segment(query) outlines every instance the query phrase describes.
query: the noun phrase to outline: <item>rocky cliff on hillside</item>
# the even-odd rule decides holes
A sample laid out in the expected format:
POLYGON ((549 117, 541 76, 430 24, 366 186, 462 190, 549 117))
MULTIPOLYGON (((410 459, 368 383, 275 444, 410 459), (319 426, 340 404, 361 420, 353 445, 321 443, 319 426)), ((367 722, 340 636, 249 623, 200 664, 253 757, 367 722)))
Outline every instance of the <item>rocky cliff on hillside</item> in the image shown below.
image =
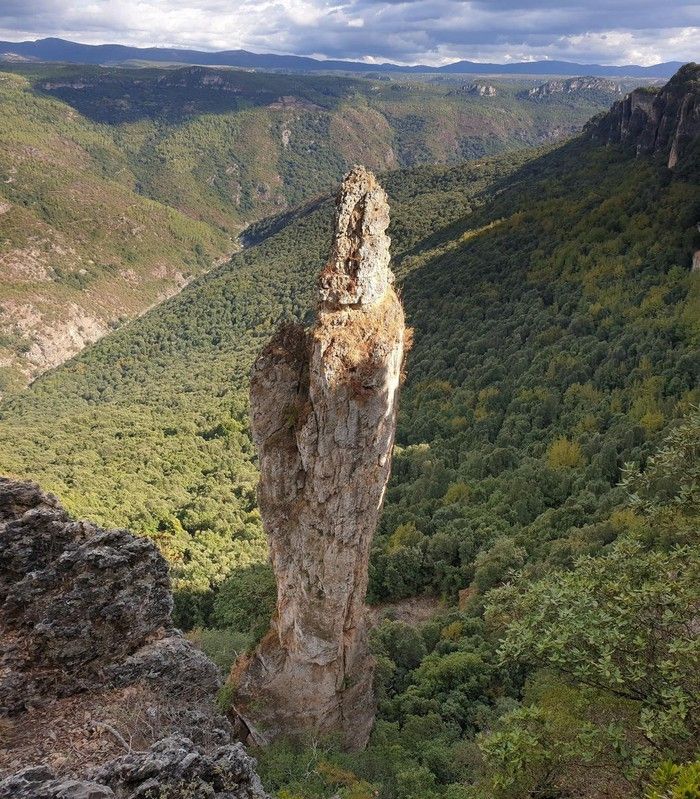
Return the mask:
POLYGON ((490 84, 479 83, 473 82, 475 83, 464 84, 457 90, 450 93, 455 94, 463 94, 482 97, 491 97, 496 96, 497 92, 496 87, 490 84))
POLYGON ((214 700, 220 682, 217 667, 173 628, 171 620, 172 601, 166 563, 149 540, 136 538, 123 530, 105 530, 87 522, 72 520, 55 498, 32 484, 0 479, 0 739, 0 797, 94 797, 150 797, 167 788, 172 799, 184 796, 191 786, 208 786, 200 795, 246 799, 264 796, 250 759, 239 744, 233 744, 229 722, 215 709, 214 700))
POLYGON ((632 91, 621 100, 615 103, 608 113, 590 123, 586 129, 592 139, 608 144, 623 144, 634 148, 637 154, 665 153, 668 167, 673 168, 686 156, 700 135, 700 65, 691 63, 684 65, 662 89, 639 88, 632 91))
POLYGON ((609 94, 621 94, 620 85, 614 81, 597 77, 585 76, 567 79, 551 80, 529 90, 525 96, 532 99, 540 99, 559 94, 572 94, 580 92, 595 92, 609 94))
POLYGON ((310 332, 295 324, 281 328, 254 364, 251 388, 252 427, 260 459, 259 502, 278 585, 277 612, 268 633, 254 653, 234 667, 235 708, 253 739, 264 743, 282 734, 339 733, 348 747, 365 746, 374 717, 373 662, 367 647, 364 604, 369 554, 389 474, 405 336, 404 317, 389 268, 388 205, 385 192, 366 169, 356 166, 345 178, 337 202, 332 256, 320 276, 317 320, 310 332))

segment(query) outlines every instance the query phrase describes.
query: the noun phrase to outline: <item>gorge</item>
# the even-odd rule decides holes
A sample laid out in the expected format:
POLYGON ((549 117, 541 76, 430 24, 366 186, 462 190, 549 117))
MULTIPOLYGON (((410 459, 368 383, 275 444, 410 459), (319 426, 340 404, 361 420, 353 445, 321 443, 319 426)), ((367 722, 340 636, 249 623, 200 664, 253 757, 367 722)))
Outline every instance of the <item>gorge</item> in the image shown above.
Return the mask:
MULTIPOLYGON (((700 439, 698 360, 700 149, 697 121, 700 67, 690 64, 658 92, 635 92, 566 143, 448 166, 425 165, 380 175, 391 204, 391 226, 384 231, 384 197, 368 173, 357 170, 341 195, 335 230, 332 198, 323 196, 250 226, 247 247, 164 303, 0 403, 0 472, 13 478, 0 485, 0 591, 3 652, 0 797, 52 797, 70 781, 92 783, 93 798, 145 796, 181 799, 176 783, 219 794, 263 790, 282 799, 565 799, 665 799, 695 779, 700 714, 697 657, 698 494, 700 439), (382 382, 395 387, 403 325, 415 330, 398 409, 382 382), (426 603, 420 619, 395 612, 404 603, 426 603), (360 607, 365 588, 374 623, 365 631, 360 607), (389 234, 396 289, 386 267, 389 234), (388 483, 388 452, 396 413, 396 431, 388 483), (223 769, 233 788, 212 780, 223 769)), ((546 111, 550 99, 526 101, 546 111)))

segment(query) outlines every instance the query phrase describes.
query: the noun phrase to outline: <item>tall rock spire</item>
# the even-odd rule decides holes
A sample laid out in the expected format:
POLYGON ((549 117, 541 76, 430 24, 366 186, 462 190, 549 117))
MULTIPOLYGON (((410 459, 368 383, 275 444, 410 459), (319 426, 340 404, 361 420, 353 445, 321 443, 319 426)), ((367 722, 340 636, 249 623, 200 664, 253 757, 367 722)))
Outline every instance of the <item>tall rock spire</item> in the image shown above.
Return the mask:
POLYGON ((345 177, 337 201, 332 254, 318 281, 319 299, 316 322, 309 332, 296 324, 282 327, 254 364, 251 386, 252 428, 260 459, 259 503, 278 586, 277 610, 269 631, 254 653, 234 666, 235 709, 253 737, 261 744, 281 735, 340 733, 347 747, 364 747, 374 719, 373 662, 367 646, 364 610, 370 544, 375 531, 389 475, 405 337, 404 314, 392 285, 388 235, 389 209, 386 195, 370 171, 355 166, 345 177))

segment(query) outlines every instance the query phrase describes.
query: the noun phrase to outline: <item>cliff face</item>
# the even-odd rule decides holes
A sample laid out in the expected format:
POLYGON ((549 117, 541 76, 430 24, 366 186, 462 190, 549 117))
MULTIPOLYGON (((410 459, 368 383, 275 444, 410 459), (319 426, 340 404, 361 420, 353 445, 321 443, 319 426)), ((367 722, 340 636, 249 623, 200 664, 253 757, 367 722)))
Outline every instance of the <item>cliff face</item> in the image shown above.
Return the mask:
POLYGON ((72 520, 55 499, 34 485, 0 478, 0 757, 0 797, 125 797, 166 795, 175 799, 195 795, 250 798, 265 796, 254 772, 254 762, 234 740, 228 720, 215 709, 214 699, 220 683, 217 667, 173 628, 170 616, 172 605, 166 562, 148 540, 136 538, 123 530, 105 530, 86 522, 72 520), (194 785, 203 793, 188 793, 194 785))
POLYGON ((593 139, 608 144, 620 143, 634 147, 638 155, 662 152, 668 155, 668 167, 673 169, 687 153, 700 134, 700 65, 690 63, 681 68, 671 80, 659 91, 645 88, 636 89, 614 104, 610 112, 590 124, 587 129, 593 139))
POLYGON ((600 92, 608 94, 621 94, 620 85, 613 80, 589 76, 566 79, 557 79, 548 81, 527 91, 526 96, 532 98, 539 99, 558 94, 572 94, 582 92, 600 92))
POLYGON ((29 483, 16 483, 0 478, 0 617, 3 632, 0 653, 0 710, 11 717, 55 699, 73 695, 105 684, 124 685, 148 674, 170 668, 175 673, 196 661, 197 683, 206 692, 215 693, 217 684, 216 668, 173 629, 170 619, 172 604, 166 563, 149 541, 133 537, 124 530, 104 530, 89 523, 72 520, 55 499, 29 483))
POLYGON ((475 83, 463 84, 457 92, 474 96, 487 97, 491 97, 496 96, 497 92, 496 88, 492 84, 475 83))
POLYGON ((319 300, 316 324, 309 332, 294 324, 281 328, 254 364, 251 388, 252 426, 260 458, 259 502, 278 585, 277 611, 270 630, 253 655, 234 667, 235 707, 253 738, 262 743, 281 735, 340 732, 348 748, 365 746, 374 717, 373 662, 367 648, 364 610, 369 552, 389 475, 405 335, 403 310, 392 287, 388 236, 389 212, 386 195, 371 173, 358 166, 347 175, 338 196, 332 254, 318 281, 319 300))

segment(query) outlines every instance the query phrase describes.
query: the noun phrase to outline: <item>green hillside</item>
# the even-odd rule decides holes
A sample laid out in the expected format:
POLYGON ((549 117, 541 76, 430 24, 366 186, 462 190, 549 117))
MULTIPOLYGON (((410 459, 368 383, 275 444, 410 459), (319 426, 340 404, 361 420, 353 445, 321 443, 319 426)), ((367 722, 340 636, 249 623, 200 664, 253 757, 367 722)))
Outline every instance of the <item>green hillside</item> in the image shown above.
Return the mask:
POLYGON ((131 165, 108 132, 57 100, 35 94, 25 78, 0 72, 0 394, 21 386, 25 379, 60 363, 125 318, 132 317, 176 292, 189 278, 210 268, 214 259, 234 249, 229 236, 168 206, 139 195, 131 165))
MULTIPOLYGON (((280 744, 260 756, 267 787, 285 797, 379 796, 383 799, 672 796, 673 784, 692 783, 698 736, 697 638, 690 631, 697 618, 698 422, 698 277, 690 272, 700 214, 700 154, 697 143, 672 172, 665 167, 667 153, 635 158, 633 148, 600 147, 584 136, 548 152, 524 153, 447 168, 425 167, 384 177, 391 201, 394 266, 415 340, 402 397, 393 474, 371 564, 369 601, 398 600, 427 593, 444 599, 438 615, 418 629, 387 619, 373 632, 381 711, 368 752, 350 757, 323 742, 305 752, 280 744)), ((246 415, 247 375, 252 358, 281 319, 307 317, 313 282, 329 247, 331 201, 319 200, 290 215, 256 225, 247 233, 251 246, 222 267, 192 283, 176 298, 115 333, 0 407, 0 472, 37 479, 76 513, 154 537, 173 566, 180 624, 220 629, 200 633, 215 651, 255 634, 271 583, 264 580, 264 543, 254 497, 256 472, 246 415)))
POLYGON ((510 150, 569 134, 610 101, 615 92, 585 91, 538 101, 521 97, 516 83, 499 85, 497 96, 483 98, 464 92, 458 82, 387 81, 331 76, 290 76, 194 67, 179 69, 125 69, 82 66, 5 64, 0 80, 0 396, 22 387, 28 380, 57 365, 89 343, 177 291, 194 276, 210 269, 216 259, 236 249, 235 237, 246 224, 328 192, 355 161, 380 170, 422 163, 449 163, 510 150))
POLYGON ((616 92, 594 90, 552 95, 543 101, 522 96, 521 83, 499 82, 494 98, 471 94, 462 81, 397 78, 389 81, 337 76, 268 74, 240 70, 193 67, 174 69, 121 69, 54 65, 22 67, 38 92, 64 101, 92 121, 108 126, 136 174, 141 193, 234 232, 244 223, 329 190, 354 161, 378 170, 438 163, 452 163, 539 143, 576 131, 595 113, 608 107, 616 92))
MULTIPOLYGON (((246 414, 247 376, 252 359, 282 317, 302 317, 309 307, 314 280, 328 251, 333 203, 329 200, 312 206, 275 235, 235 256, 230 264, 188 286, 179 297, 109 337, 5 405, 2 421, 3 445, 10 437, 21 446, 2 446, 0 470, 20 475, 31 464, 54 463, 39 479, 49 488, 58 492, 74 512, 110 524, 122 525, 157 537, 181 568, 181 586, 204 590, 227 573, 239 557, 263 559, 262 535, 254 498, 255 474, 246 414), (55 453, 46 459, 47 446, 55 453)), ((400 254, 399 230, 403 228, 404 249, 467 211, 492 182, 517 166, 518 161, 492 162, 447 171, 425 169, 413 174, 396 173, 387 181, 394 193, 395 254, 400 254), (429 197, 420 196, 427 185, 433 189, 429 197)), ((268 222, 249 232, 264 235, 268 222)))

